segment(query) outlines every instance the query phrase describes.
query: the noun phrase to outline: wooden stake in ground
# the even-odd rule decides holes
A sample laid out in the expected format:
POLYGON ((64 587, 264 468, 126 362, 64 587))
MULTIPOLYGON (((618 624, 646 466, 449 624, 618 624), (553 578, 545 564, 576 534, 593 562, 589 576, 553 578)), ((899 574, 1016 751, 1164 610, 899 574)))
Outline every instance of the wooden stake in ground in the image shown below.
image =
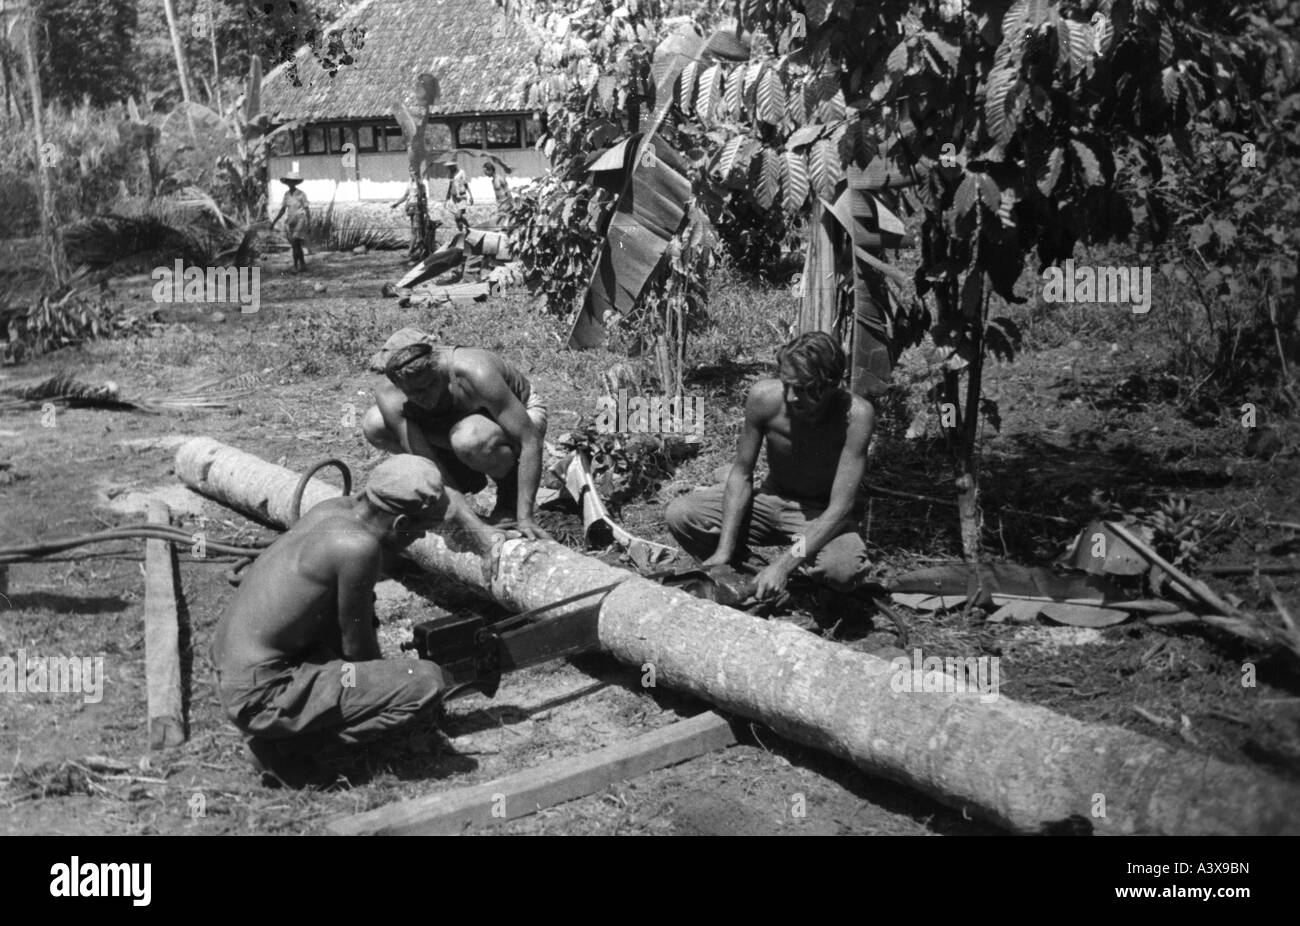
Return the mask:
POLYGON ((737 739, 729 721, 712 711, 674 723, 624 743, 613 745, 584 755, 551 761, 486 783, 396 803, 330 821, 326 826, 335 835, 457 835, 469 825, 489 825, 524 816, 554 805, 586 796, 608 785, 672 765, 733 745, 737 739))
MULTIPOLYGON (((501 546, 499 563, 489 580, 479 554, 449 546, 446 538, 434 533, 410 545, 407 555, 423 568, 454 579, 520 611, 620 582, 601 602, 598 626, 600 647, 625 664, 652 671, 655 684, 701 697, 725 711, 764 723, 788 739, 827 751, 872 774, 893 780, 1017 833, 1038 833, 1065 825, 1085 827, 1098 834, 1300 834, 1300 787, 1252 767, 1232 764, 1112 726, 1089 724, 1001 696, 997 684, 971 687, 967 676, 881 659, 824 640, 783 621, 766 621, 652 582, 550 542, 509 540, 501 546)), ((299 474, 207 438, 196 438, 179 447, 174 471, 191 488, 249 515, 284 526, 299 474)), ((303 495, 303 512, 340 491, 314 480, 303 495)))
MULTIPOLYGON (((145 651, 150 747, 156 749, 178 746, 185 741, 179 649, 179 620, 177 604, 176 559, 173 546, 168 540, 146 540, 145 651)), ((164 526, 171 524, 168 505, 157 499, 150 499, 148 506, 148 523, 164 526)))

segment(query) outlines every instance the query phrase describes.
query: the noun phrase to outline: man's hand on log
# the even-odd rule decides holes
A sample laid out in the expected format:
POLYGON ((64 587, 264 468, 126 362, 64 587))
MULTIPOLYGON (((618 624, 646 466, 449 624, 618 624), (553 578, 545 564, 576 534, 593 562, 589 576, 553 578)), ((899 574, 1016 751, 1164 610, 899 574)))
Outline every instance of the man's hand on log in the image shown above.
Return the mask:
POLYGON ((551 536, 531 519, 521 519, 516 522, 516 529, 522 534, 524 538, 532 540, 554 540, 551 536))
POLYGON ((498 572, 502 548, 507 538, 507 532, 501 531, 492 532, 489 548, 484 551, 484 575, 485 583, 490 589, 498 572))
POLYGON ((785 566, 780 561, 768 566, 759 573, 756 580, 754 591, 754 597, 759 600, 773 598, 781 594, 785 589, 793 569, 785 566))

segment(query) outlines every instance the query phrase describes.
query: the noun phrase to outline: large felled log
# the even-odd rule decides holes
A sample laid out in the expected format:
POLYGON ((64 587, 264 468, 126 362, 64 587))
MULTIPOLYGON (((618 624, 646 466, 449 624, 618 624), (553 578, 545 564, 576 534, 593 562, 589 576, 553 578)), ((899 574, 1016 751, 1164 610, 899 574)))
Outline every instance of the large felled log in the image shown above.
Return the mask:
MULTIPOLYGON (((836 754, 868 772, 890 778, 1017 832, 1037 832, 1066 820, 1105 834, 1300 834, 1300 788, 1256 770, 1177 749, 1120 728, 1083 723, 1043 708, 974 692, 933 690, 940 673, 900 673, 890 662, 846 649, 782 622, 767 622, 656 584, 548 542, 506 541, 495 576, 486 579, 480 557, 451 548, 443 537, 431 535, 411 547, 411 557, 424 568, 455 577, 517 609, 532 608, 622 579, 601 605, 599 629, 601 646, 621 661, 639 667, 652 666, 655 683, 697 695, 723 709, 763 722, 792 740, 836 754)), ((209 439, 187 441, 177 452, 176 474, 191 487, 234 508, 283 524, 296 474, 209 439)), ((339 490, 314 482, 305 493, 303 511, 339 490)))

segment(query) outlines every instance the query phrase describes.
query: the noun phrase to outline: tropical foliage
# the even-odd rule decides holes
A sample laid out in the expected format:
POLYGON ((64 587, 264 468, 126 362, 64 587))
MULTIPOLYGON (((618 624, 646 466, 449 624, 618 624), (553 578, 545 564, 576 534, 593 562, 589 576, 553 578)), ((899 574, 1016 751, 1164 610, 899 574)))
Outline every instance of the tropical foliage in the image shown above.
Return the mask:
POLYGON ((1296 40, 1269 18, 1295 14, 1283 0, 1265 0, 1233 6, 1200 0, 740 0, 734 25, 699 45, 670 40, 692 31, 708 35, 709 11, 674 21, 662 5, 631 0, 609 4, 573 0, 543 15, 535 5, 506 2, 552 31, 537 92, 550 97, 551 137, 545 140, 564 180, 539 201, 539 211, 553 216, 558 202, 582 197, 582 158, 638 129, 653 104, 661 136, 694 165, 697 200, 723 228, 725 210, 767 216, 775 232, 803 223, 810 209, 833 209, 842 196, 863 221, 850 227, 852 263, 841 267, 860 304, 870 292, 883 293, 891 351, 917 342, 926 331, 966 365, 965 396, 954 369, 939 393, 958 413, 949 437, 959 462, 965 546, 973 554, 979 540, 975 448, 981 407, 980 378, 986 352, 1010 360, 1019 346, 1016 326, 990 312, 991 298, 1024 302, 1022 276, 1031 257, 1039 268, 1072 256, 1076 244, 1135 239, 1155 246, 1167 240, 1174 222, 1168 190, 1160 185, 1178 157, 1194 157, 1194 131, 1262 138, 1269 116, 1300 80, 1296 40), (882 259, 884 246, 903 242, 909 215, 920 245, 920 265, 911 282, 918 300, 880 284, 897 276, 882 259), (698 49, 673 75, 670 63, 685 47, 698 49))

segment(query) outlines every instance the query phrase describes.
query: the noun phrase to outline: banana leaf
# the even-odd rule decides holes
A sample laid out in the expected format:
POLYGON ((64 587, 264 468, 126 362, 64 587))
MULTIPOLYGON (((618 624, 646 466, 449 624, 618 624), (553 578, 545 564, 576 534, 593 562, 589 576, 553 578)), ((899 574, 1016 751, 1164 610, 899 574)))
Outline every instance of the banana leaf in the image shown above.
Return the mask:
MULTIPOLYGON (((678 165, 676 156, 662 139, 655 137, 625 169, 623 190, 612 218, 581 307, 575 316, 568 343, 571 348, 589 348, 599 346, 604 337, 606 314, 612 312, 622 316, 630 312, 661 262, 669 241, 677 232, 685 217, 692 186, 678 165)), ((633 136, 622 145, 622 151, 637 150, 638 136, 633 136)))

